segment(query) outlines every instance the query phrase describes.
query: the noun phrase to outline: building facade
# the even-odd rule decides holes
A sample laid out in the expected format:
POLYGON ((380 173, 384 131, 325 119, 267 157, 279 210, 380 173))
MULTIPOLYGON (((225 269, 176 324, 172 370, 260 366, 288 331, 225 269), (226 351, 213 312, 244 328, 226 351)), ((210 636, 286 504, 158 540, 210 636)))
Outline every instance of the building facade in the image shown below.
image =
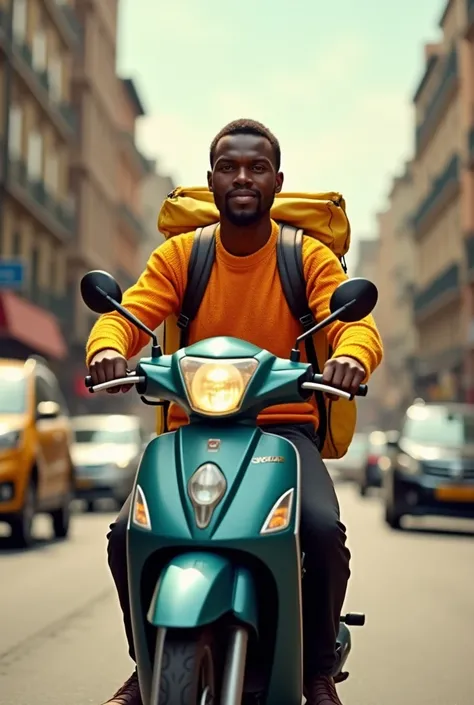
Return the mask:
POLYGON ((376 312, 377 320, 384 344, 384 358, 378 377, 378 384, 381 426, 387 429, 397 428, 407 406, 412 402, 414 394, 413 384, 414 368, 414 358, 416 350, 416 335, 413 311, 414 249, 411 221, 413 205, 412 166, 410 162, 405 167, 402 175, 394 179, 388 198, 388 205, 386 210, 377 216, 379 245, 376 265, 379 296, 376 312))
POLYGON ((33 353, 42 354, 57 365, 67 357, 68 349, 62 325, 67 318, 67 251, 77 232, 75 201, 70 178, 71 159, 78 136, 77 115, 72 106, 71 65, 80 52, 82 33, 73 9, 69 4, 35 0, 1 0, 0 5, 0 133, 1 137, 0 198, 0 255, 2 266, 13 261, 20 265, 14 287, 3 281, 0 291, 0 355, 22 357, 33 353))
POLYGON ((98 0, 76 0, 76 10, 84 35, 81 52, 74 66, 72 87, 74 104, 80 120, 79 139, 72 162, 71 178, 76 196, 78 219, 76 238, 69 248, 68 287, 70 359, 69 370, 63 377, 62 383, 73 411, 80 413, 99 411, 126 411, 132 404, 131 396, 117 398, 106 395, 91 396, 83 385, 85 342, 96 316, 85 307, 80 297, 79 281, 88 269, 103 269, 115 275, 124 291, 137 279, 141 266, 139 254, 144 238, 144 229, 140 208, 140 185, 150 169, 149 163, 138 150, 135 143, 135 123, 145 112, 133 80, 118 78, 115 71, 117 48, 117 0, 109 0, 105 3, 98 0))
MULTIPOLYGON (((371 377, 368 397, 357 399, 357 429, 362 432, 379 427, 380 405, 380 391, 382 387, 382 374, 379 367, 371 377)), ((358 240, 357 262, 352 276, 365 278, 373 282, 378 286, 378 275, 377 266, 378 260, 379 240, 372 238, 362 238, 358 240)), ((378 306, 375 311, 376 320, 378 320, 378 306)))
POLYGON ((413 227, 415 271, 414 314, 417 333, 415 388, 417 394, 428 399, 464 399, 472 394, 473 378, 471 321, 473 317, 471 274, 474 258, 473 236, 474 226, 472 138, 474 86, 474 52, 473 43, 474 3, 470 0, 448 0, 440 22, 442 37, 439 43, 425 47, 426 69, 414 97, 416 116, 415 154, 413 161, 413 227))

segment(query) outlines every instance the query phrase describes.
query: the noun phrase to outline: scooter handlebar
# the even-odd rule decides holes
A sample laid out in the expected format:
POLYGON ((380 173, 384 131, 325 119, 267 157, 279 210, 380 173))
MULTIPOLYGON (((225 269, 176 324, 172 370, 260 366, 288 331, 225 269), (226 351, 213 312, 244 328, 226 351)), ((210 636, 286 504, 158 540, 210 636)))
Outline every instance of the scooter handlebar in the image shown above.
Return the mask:
POLYGON ((127 385, 134 385, 143 384, 145 381, 145 377, 136 375, 136 373, 132 371, 125 377, 112 380, 94 385, 93 384, 91 376, 89 375, 85 377, 84 382, 90 393, 100 392, 111 388, 124 386, 127 385))
MULTIPOLYGON (((341 390, 339 390, 331 385, 329 385, 323 381, 323 374, 315 374, 313 377, 313 383, 319 386, 324 386, 328 389, 320 391, 325 391, 328 393, 340 393, 341 390)), ((355 395, 363 397, 367 396, 368 392, 368 385, 363 384, 359 386, 359 388, 355 395)), ((348 398, 352 398, 353 395, 348 394, 350 393, 344 393, 348 398)), ((339 394, 340 396, 344 396, 344 394, 339 394)))

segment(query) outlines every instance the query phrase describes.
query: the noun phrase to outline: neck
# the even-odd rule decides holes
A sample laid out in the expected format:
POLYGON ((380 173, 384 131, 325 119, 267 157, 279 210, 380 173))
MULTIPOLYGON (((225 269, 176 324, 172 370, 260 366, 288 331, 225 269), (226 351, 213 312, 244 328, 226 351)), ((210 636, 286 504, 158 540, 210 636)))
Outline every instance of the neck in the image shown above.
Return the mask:
POLYGON ((231 254, 235 256, 248 256, 258 251, 266 244, 270 237, 272 232, 272 222, 269 214, 262 219, 251 225, 246 226, 236 225, 221 217, 220 224, 220 239, 225 249, 231 254))

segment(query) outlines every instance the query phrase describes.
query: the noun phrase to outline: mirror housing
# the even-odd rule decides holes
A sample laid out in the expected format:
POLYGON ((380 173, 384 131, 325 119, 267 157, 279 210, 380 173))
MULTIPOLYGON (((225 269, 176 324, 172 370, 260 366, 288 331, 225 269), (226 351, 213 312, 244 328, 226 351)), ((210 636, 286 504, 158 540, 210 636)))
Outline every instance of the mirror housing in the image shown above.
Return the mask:
POLYGON ((122 291, 119 284, 111 274, 101 270, 94 270, 85 274, 82 278, 80 284, 81 295, 84 302, 90 310, 100 314, 110 313, 116 311, 131 323, 150 337, 152 341, 152 358, 156 359, 162 355, 162 351, 157 338, 153 331, 149 328, 127 309, 121 305, 122 299, 122 291))
POLYGON ((80 284, 80 289, 82 298, 87 307, 96 313, 102 314, 111 312, 118 309, 110 302, 111 298, 116 304, 121 304, 122 298, 122 292, 120 286, 113 276, 106 272, 101 270, 95 270, 89 272, 82 277, 80 284))
POLYGON ((361 320, 370 314, 375 307, 378 299, 378 290, 374 283, 366 279, 358 277, 344 281, 336 288, 331 296, 330 305, 331 314, 337 314, 337 320, 344 322, 355 322, 361 320))
POLYGON ((37 420, 41 420, 54 419, 59 417, 60 413, 60 408, 59 404, 53 401, 45 401, 41 402, 37 405, 36 416, 37 420))
POLYGON ((337 319, 342 322, 355 322, 361 320, 370 314, 374 309, 378 299, 378 291, 376 286, 369 280, 362 278, 354 278, 346 280, 337 286, 332 295, 330 301, 330 315, 325 319, 306 331, 297 338, 295 345, 290 355, 291 362, 300 362, 300 357, 299 346, 302 341, 318 332, 337 319))

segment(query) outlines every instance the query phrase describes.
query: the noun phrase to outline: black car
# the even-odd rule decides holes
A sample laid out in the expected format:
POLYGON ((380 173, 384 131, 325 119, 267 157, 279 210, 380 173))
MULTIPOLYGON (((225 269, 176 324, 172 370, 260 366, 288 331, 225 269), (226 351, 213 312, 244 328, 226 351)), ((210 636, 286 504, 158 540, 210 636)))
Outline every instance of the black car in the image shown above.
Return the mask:
POLYGON ((398 441, 388 444, 389 465, 383 475, 385 510, 385 520, 389 526, 395 529, 401 528, 401 520, 404 515, 421 516, 431 515, 464 518, 474 518, 474 406, 455 404, 416 403, 408 408, 398 441))

